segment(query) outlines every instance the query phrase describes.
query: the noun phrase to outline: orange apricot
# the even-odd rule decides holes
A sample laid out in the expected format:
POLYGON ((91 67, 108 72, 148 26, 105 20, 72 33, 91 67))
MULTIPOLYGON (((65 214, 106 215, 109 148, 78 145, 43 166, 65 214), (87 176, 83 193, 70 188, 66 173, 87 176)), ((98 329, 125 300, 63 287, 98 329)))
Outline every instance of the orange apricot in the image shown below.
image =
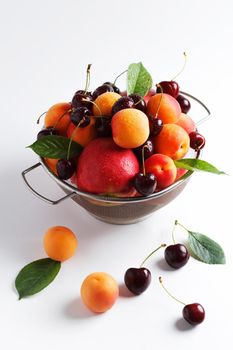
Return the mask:
POLYGON ((104 272, 96 272, 87 276, 83 282, 81 286, 81 298, 84 304, 92 311, 98 313, 102 313, 108 310, 112 307, 116 300, 119 294, 119 288, 117 283, 114 278, 110 275, 104 272))
POLYGON ((65 134, 65 133, 70 121, 70 112, 71 107, 70 103, 64 102, 62 103, 58 103, 50 107, 45 116, 45 120, 44 121, 45 127, 55 127, 61 134, 65 134))
POLYGON ((114 92, 106 92, 98 96, 94 102, 97 105, 93 105, 93 112, 95 116, 101 116, 99 115, 107 116, 111 116, 112 110, 112 108, 115 102, 120 98, 121 98, 121 95, 114 92))
POLYGON ((181 113, 180 117, 178 119, 175 124, 179 125, 180 126, 184 129, 185 129, 188 134, 196 130, 196 126, 193 120, 187 114, 181 113))
POLYGON ((48 158, 44 158, 44 161, 45 163, 52 172, 56 175, 57 175, 57 171, 56 166, 59 159, 48 158))
POLYGON ((163 94, 159 93, 157 93, 150 98, 147 105, 147 115, 153 116, 154 117, 158 116, 157 117, 162 120, 164 124, 169 123, 175 123, 178 119, 181 113, 181 109, 179 104, 176 100, 176 99, 169 95, 164 93, 163 94))
POLYGON ((141 111, 137 109, 131 108, 121 110, 114 115, 112 119, 111 123, 113 138, 114 142, 119 146, 123 148, 135 148, 141 146, 148 138, 150 131, 149 126, 149 122, 147 116, 141 111))
POLYGON ((163 154, 168 156, 175 160, 181 159, 189 150, 190 142, 189 136, 185 130, 181 126, 174 124, 164 124, 162 129, 158 135, 153 140, 155 152, 163 154))
POLYGON ((95 119, 97 118, 91 117, 90 120, 90 124, 83 128, 79 127, 75 130, 76 126, 72 123, 71 122, 67 129, 67 136, 70 137, 72 136, 72 140, 73 140, 78 143, 84 147, 92 140, 95 138, 96 138, 97 135, 95 127, 95 119), (74 130, 74 134, 73 132, 74 130))
POLYGON ((48 229, 45 234, 44 237, 43 243, 45 251, 50 258, 54 260, 59 261, 61 262, 66 260, 73 256, 76 250, 78 244, 77 239, 75 235, 69 228, 62 226, 53 226, 48 229))

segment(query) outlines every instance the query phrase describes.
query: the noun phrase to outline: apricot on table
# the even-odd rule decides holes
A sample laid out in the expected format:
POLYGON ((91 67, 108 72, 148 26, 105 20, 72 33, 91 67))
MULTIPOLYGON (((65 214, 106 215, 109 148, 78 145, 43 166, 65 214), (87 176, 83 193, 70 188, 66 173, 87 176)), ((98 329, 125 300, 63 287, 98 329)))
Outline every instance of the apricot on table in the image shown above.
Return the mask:
POLYGON ((99 115, 106 116, 111 116, 112 110, 112 108, 114 104, 121 96, 120 94, 113 92, 106 92, 98 96, 94 102, 93 109, 94 116, 101 116, 99 115))
POLYGON ((148 100, 147 109, 147 115, 151 116, 156 117, 156 116, 163 121, 164 124, 169 123, 175 123, 178 119, 181 113, 181 109, 179 104, 176 99, 172 97, 172 96, 165 93, 158 93, 154 95, 148 100))
POLYGON ((68 228, 64 226, 53 226, 48 229, 45 233, 43 243, 45 251, 50 258, 54 260, 59 261, 61 262, 66 260, 73 256, 77 248, 78 242, 76 237, 74 233, 68 228))
POLYGON ((67 102, 61 102, 63 103, 58 103, 50 107, 48 111, 46 113, 44 123, 46 128, 49 127, 55 127, 58 132, 62 134, 66 134, 65 133, 70 121, 70 114, 71 104, 67 102))
POLYGON ((81 127, 75 128, 77 127, 72 123, 70 123, 67 129, 67 136, 70 137, 72 136, 72 140, 78 143, 82 146, 85 147, 89 142, 95 138, 96 138, 97 134, 96 130, 95 125, 96 118, 92 117, 90 119, 90 124, 82 128, 81 127))
POLYGON ((115 143, 119 146, 123 148, 136 148, 140 146, 148 139, 150 131, 148 118, 147 118, 146 114, 141 111, 137 109, 131 108, 126 108, 128 109, 123 109, 116 113, 113 117, 111 123, 113 139, 115 143))
POLYGON ((154 137, 153 141, 154 145, 154 149, 156 153, 160 153, 168 156, 175 160, 181 159, 189 151, 190 141, 188 133, 180 126, 175 124, 164 124, 162 129, 158 135, 154 137))
POLYGON ((157 180, 157 185, 159 189, 163 189, 169 186, 174 183, 175 179, 176 179, 177 169, 174 162, 171 158, 166 155, 157 153, 158 154, 154 154, 145 160, 145 167, 146 173, 150 173, 154 174, 157 180))
POLYGON ((102 313, 110 309, 116 301, 118 297, 119 293, 119 288, 117 283, 114 278, 110 275, 104 272, 94 272, 86 277, 81 286, 81 298, 84 304, 92 311, 96 313, 102 313))

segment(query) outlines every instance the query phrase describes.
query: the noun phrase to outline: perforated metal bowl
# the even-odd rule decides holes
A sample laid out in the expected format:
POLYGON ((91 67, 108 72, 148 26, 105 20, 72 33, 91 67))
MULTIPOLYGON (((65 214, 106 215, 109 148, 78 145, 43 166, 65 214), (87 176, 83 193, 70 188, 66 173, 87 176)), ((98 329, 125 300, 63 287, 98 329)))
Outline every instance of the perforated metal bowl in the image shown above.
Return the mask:
MULTIPOLYGON (((55 175, 49 169, 42 158, 39 158, 39 162, 32 166, 22 172, 23 179, 27 186, 36 196, 50 204, 56 205, 66 199, 71 198, 91 215, 100 220, 114 224, 131 224, 145 219, 154 212, 163 207, 175 199, 188 183, 191 177, 191 172, 187 173, 187 175, 170 186, 162 190, 147 197, 120 198, 96 195, 78 190, 71 182, 61 180, 55 175), (42 166, 45 171, 59 186, 66 194, 65 196, 57 200, 52 200, 38 193, 30 184, 27 179, 27 174, 40 166, 42 166)), ((209 118, 211 114, 205 104, 195 97, 185 92, 180 92, 192 100, 192 111, 191 116, 193 120, 198 120, 196 123, 197 127, 209 118)), ((197 157, 197 153, 193 152, 188 157, 197 157)))

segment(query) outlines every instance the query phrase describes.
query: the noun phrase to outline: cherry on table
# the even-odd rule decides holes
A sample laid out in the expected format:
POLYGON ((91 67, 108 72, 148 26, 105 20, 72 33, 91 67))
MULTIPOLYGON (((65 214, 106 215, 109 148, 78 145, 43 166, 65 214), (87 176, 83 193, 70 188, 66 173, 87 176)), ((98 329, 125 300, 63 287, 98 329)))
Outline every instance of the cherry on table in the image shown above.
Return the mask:
POLYGON ((167 294, 172 298, 178 302, 184 305, 182 312, 183 317, 186 321, 192 325, 197 325, 203 322, 205 318, 205 312, 204 307, 200 304, 198 303, 186 304, 175 297, 169 292, 163 284, 162 278, 160 275, 159 280, 159 281, 161 285, 167 294))
POLYGON ((164 257, 169 266, 173 267, 171 268, 177 269, 182 267, 188 262, 190 255, 185 245, 181 244, 173 244, 175 245, 171 245, 167 246, 164 252, 164 257))

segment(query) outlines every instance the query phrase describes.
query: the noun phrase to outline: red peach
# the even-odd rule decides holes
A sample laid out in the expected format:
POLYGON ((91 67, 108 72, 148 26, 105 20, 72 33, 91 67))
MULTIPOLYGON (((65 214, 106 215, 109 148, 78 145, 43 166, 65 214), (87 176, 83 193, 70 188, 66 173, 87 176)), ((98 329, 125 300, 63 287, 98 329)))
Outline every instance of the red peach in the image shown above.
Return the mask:
POLYGON ((190 143, 189 136, 185 130, 180 126, 175 124, 165 124, 162 129, 158 135, 154 137, 153 142, 154 140, 154 148, 155 152, 163 154, 168 156, 175 160, 181 159, 188 152, 190 143))
POLYGON ((181 113, 181 109, 179 104, 176 99, 169 95, 164 93, 163 94, 159 93, 151 97, 148 102, 147 107, 147 115, 157 117, 162 120, 164 124, 169 123, 175 123, 178 119, 181 113))
POLYGON ((194 121, 186 114, 182 113, 181 114, 179 118, 176 122, 175 124, 179 125, 180 126, 189 134, 197 129, 196 128, 194 121))
POLYGON ((119 288, 117 283, 113 277, 106 273, 102 272, 96 272, 87 276, 83 282, 81 286, 81 298, 84 304, 92 311, 98 313, 102 313, 110 309, 113 305, 118 297, 119 293, 119 288))
POLYGON ((145 167, 146 173, 152 173, 156 176, 157 180, 157 184, 159 189, 162 189, 167 187, 174 183, 176 176, 177 169, 175 165, 173 160, 169 157, 163 154, 154 154, 147 159, 146 159, 145 163, 145 167))
POLYGON ((124 149, 116 145, 112 138, 108 138, 97 138, 91 141, 83 150, 79 158, 77 168, 77 187, 81 190, 93 193, 102 194, 111 194, 130 190, 131 186, 131 181, 135 175, 139 172, 139 164, 135 155, 131 149, 124 149))

